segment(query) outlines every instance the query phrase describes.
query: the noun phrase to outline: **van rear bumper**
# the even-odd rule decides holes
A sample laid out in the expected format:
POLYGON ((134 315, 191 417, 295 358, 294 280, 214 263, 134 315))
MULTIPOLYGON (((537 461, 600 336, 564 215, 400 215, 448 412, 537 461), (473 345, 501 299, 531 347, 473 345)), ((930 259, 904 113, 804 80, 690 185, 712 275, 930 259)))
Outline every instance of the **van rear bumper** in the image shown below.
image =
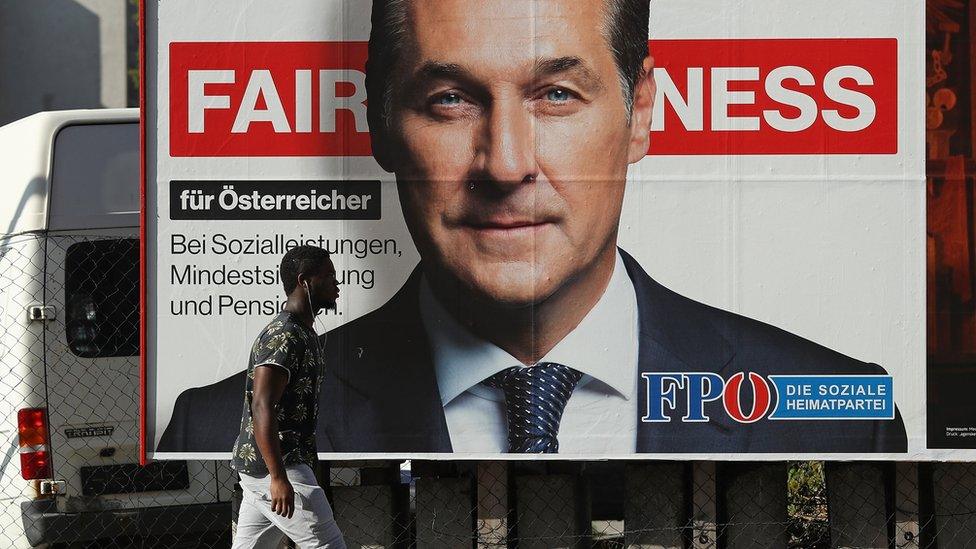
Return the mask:
POLYGON ((229 530, 231 525, 231 507, 229 502, 110 510, 93 512, 73 513, 58 512, 55 500, 48 499, 22 502, 21 507, 26 536, 32 546, 48 543, 65 543, 90 541, 121 536, 152 536, 165 535, 169 536, 229 530))

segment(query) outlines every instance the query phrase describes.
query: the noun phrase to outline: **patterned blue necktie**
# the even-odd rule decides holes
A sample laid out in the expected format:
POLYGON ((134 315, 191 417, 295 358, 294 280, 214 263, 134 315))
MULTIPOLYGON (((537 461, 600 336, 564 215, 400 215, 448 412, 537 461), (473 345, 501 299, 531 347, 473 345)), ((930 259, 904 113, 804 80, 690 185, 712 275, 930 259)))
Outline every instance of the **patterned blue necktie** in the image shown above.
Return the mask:
POLYGON ((553 363, 540 363, 531 367, 511 367, 486 379, 485 384, 504 390, 507 414, 509 453, 557 453, 559 446, 557 438, 561 418, 567 403, 582 374, 564 365, 553 363))

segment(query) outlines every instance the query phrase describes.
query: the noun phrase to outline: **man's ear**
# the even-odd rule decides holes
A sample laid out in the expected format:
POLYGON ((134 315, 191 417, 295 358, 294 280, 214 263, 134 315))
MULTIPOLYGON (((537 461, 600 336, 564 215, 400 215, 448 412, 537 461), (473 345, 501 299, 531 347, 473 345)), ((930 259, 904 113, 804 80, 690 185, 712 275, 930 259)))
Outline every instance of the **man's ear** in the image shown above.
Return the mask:
POLYGON ((304 292, 306 289, 306 285, 308 281, 308 277, 305 274, 299 273, 296 278, 296 289, 302 289, 304 292))
POLYGON ((650 56, 646 56, 642 64, 643 75, 637 82, 634 91, 630 125, 631 132, 628 159, 628 163, 634 163, 640 160, 646 155, 650 142, 650 129, 656 91, 656 86, 653 76, 654 59, 650 56))

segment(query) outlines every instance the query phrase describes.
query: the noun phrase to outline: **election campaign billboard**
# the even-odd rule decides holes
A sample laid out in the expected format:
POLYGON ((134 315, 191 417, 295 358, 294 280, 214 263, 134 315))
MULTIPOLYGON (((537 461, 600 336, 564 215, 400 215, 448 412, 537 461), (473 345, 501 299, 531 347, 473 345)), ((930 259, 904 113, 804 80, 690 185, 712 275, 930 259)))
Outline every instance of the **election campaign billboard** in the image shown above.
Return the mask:
POLYGON ((813 4, 692 0, 585 2, 499 1, 249 2, 175 0, 147 4, 145 18, 145 247, 144 444, 151 459, 226 459, 252 428, 246 413, 252 345, 294 292, 303 293, 279 268, 284 253, 302 244, 329 250, 342 295, 314 320, 326 367, 304 390, 317 391, 313 407, 315 449, 321 458, 525 459, 526 453, 556 459, 656 458, 683 459, 924 459, 962 455, 951 449, 930 450, 925 439, 925 293, 924 6, 920 0, 870 2, 830 0, 813 4))

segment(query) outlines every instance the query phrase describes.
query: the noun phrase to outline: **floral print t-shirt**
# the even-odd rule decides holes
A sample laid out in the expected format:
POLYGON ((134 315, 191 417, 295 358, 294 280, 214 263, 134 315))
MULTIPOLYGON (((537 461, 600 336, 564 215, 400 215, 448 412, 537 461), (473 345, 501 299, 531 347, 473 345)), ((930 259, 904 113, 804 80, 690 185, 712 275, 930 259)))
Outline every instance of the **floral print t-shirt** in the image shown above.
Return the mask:
POLYGON ((317 455, 315 437, 318 409, 318 394, 324 368, 324 361, 318 337, 313 330, 303 324, 291 312, 283 311, 260 333, 252 347, 249 358, 241 428, 233 449, 232 467, 239 472, 261 477, 269 472, 259 450, 254 435, 254 426, 251 412, 255 367, 279 368, 288 374, 288 381, 277 407, 278 435, 284 466, 304 463, 314 467, 317 455))

